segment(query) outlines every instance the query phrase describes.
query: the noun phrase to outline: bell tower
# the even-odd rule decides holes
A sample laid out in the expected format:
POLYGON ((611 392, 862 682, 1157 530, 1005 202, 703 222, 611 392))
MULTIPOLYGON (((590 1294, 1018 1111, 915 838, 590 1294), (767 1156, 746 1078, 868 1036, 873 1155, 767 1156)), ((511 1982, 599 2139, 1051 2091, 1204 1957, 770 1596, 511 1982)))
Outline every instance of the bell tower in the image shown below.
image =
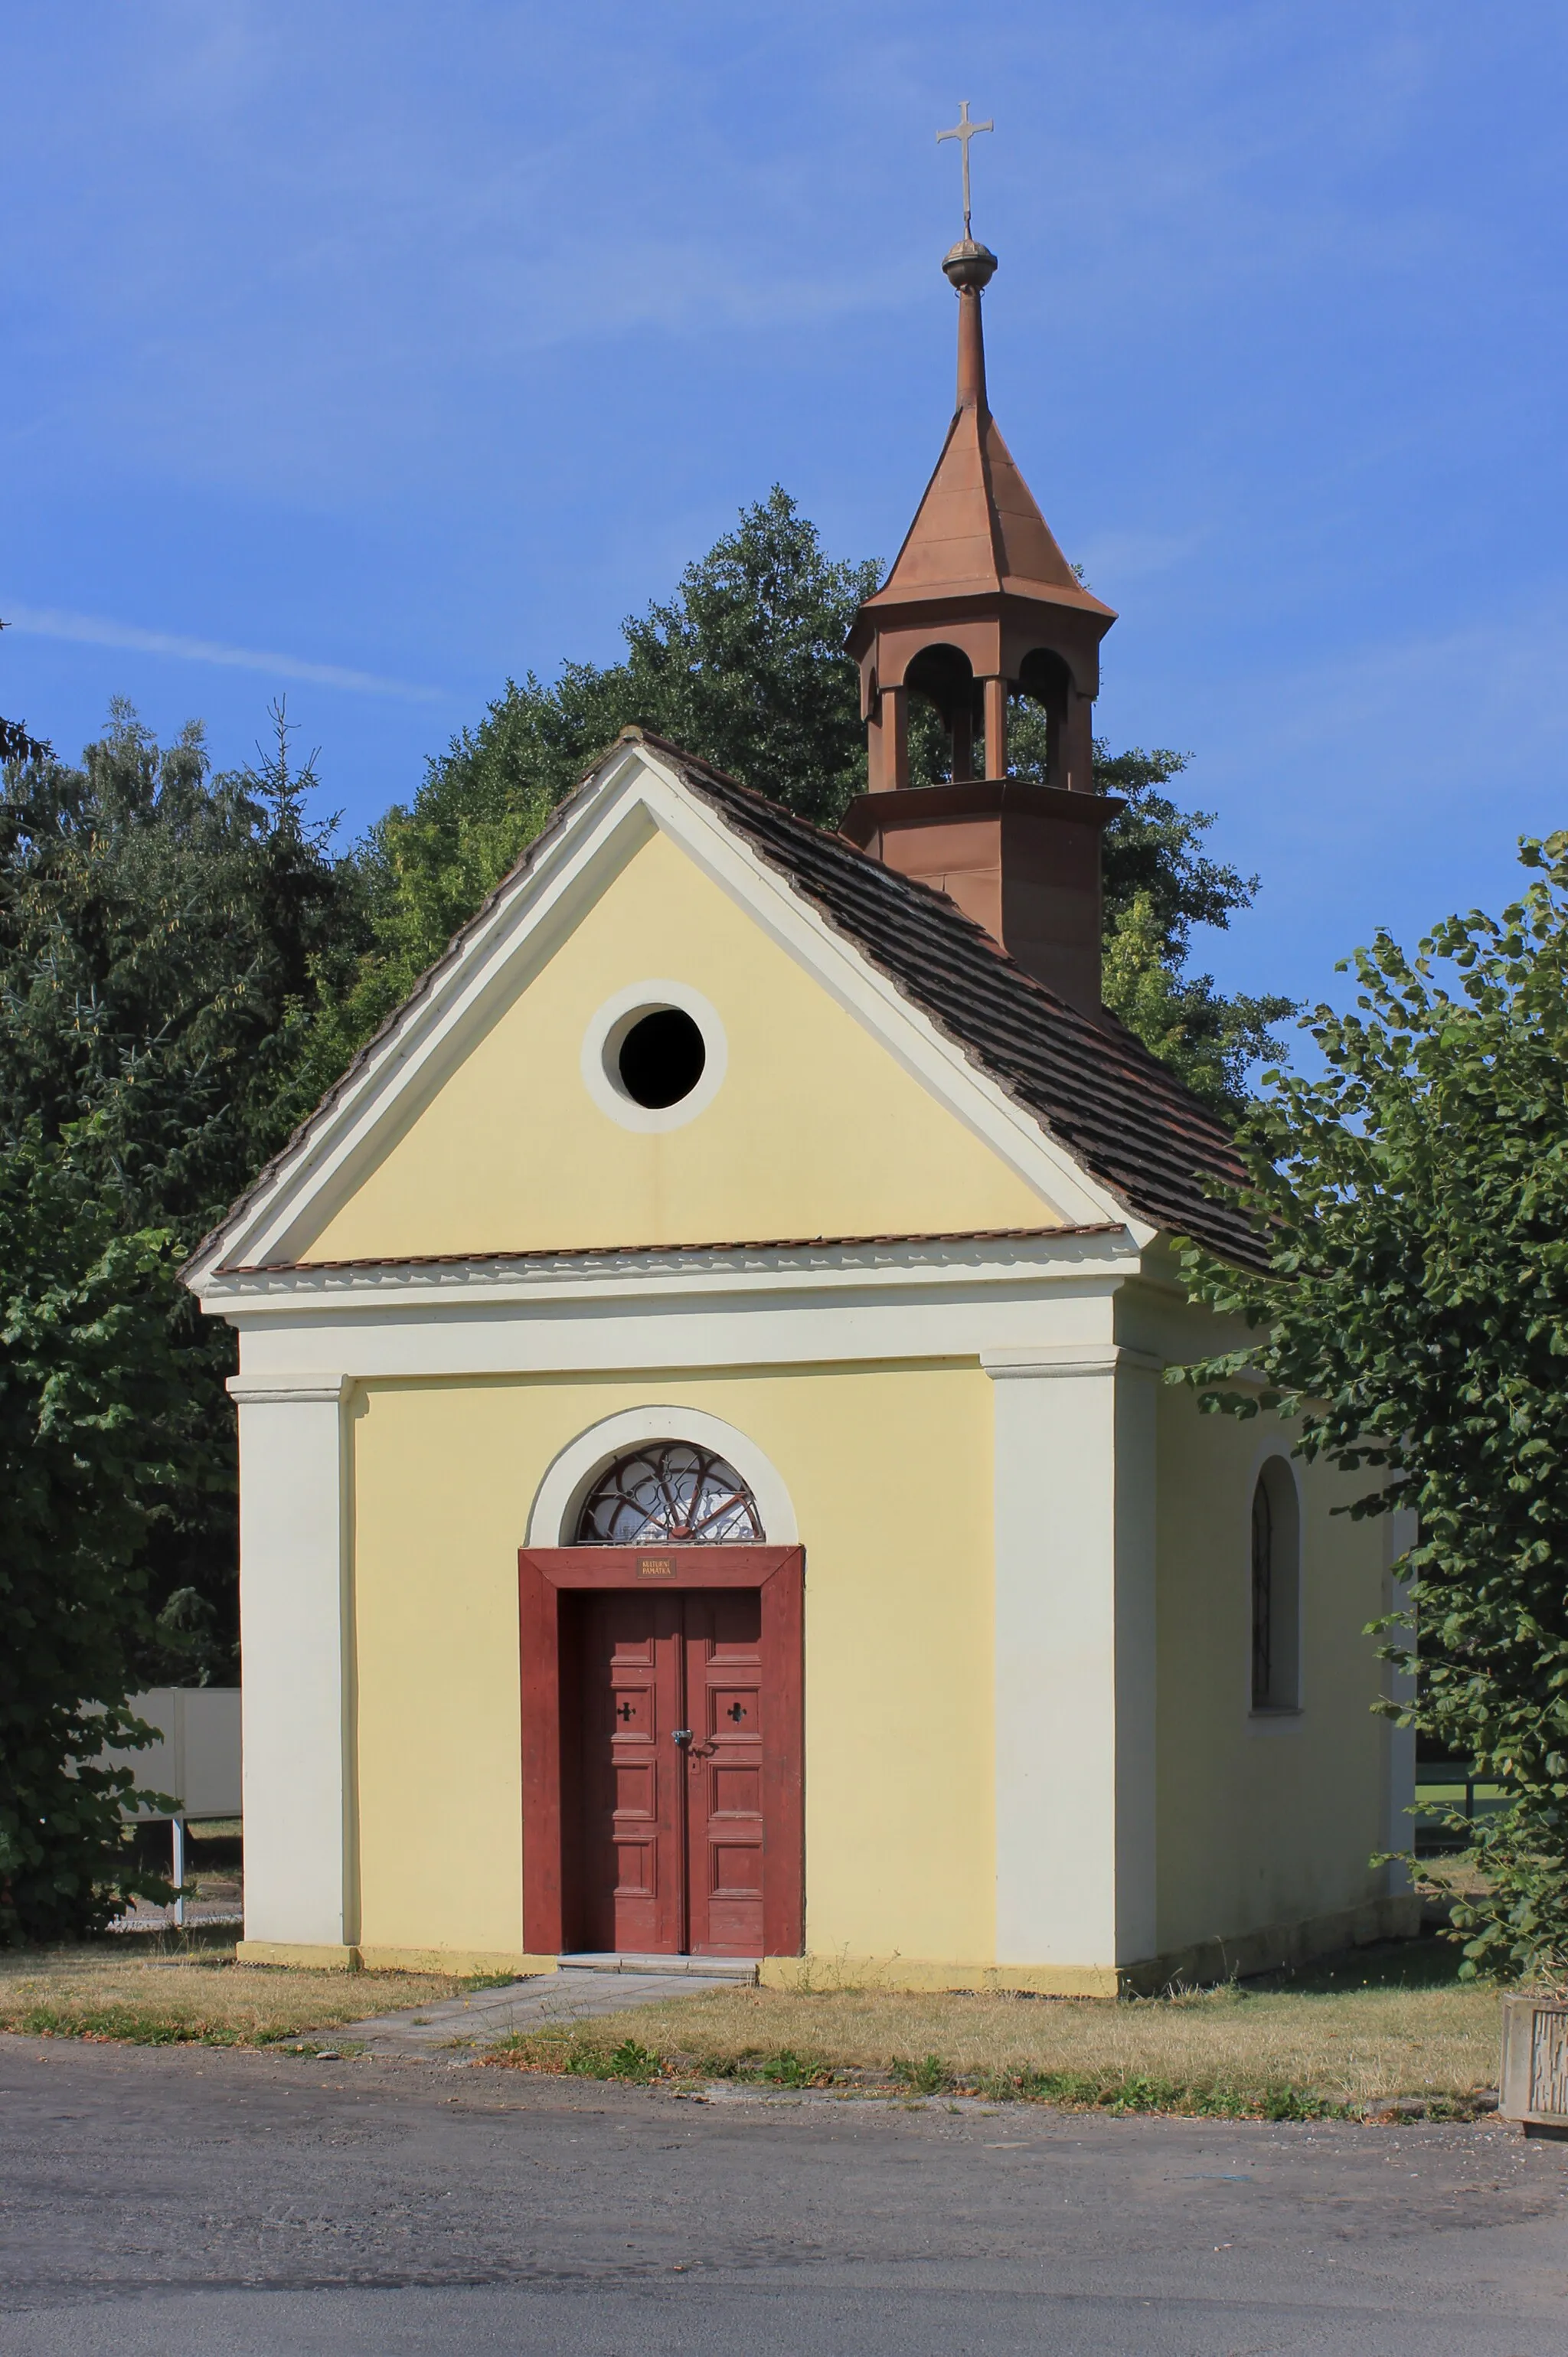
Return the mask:
POLYGON ((851 805, 843 832, 893 866, 944 888, 1041 981, 1089 1012, 1100 1007, 1100 830, 1117 805, 1092 792, 1092 706, 1099 689, 1099 645, 1116 614, 1078 582, 1015 464, 987 404, 982 307, 997 257, 971 235, 968 201, 968 137, 991 125, 969 124, 967 103, 952 136, 963 141, 966 231, 941 264, 958 300, 957 405, 934 471, 886 583, 861 607, 846 644, 859 663, 868 739, 868 792, 851 805), (937 707, 950 749, 950 781, 919 791, 909 788, 909 697, 923 696, 937 707), (1044 786, 1008 778, 1008 700, 1020 694, 1045 708, 1047 775, 1044 786))

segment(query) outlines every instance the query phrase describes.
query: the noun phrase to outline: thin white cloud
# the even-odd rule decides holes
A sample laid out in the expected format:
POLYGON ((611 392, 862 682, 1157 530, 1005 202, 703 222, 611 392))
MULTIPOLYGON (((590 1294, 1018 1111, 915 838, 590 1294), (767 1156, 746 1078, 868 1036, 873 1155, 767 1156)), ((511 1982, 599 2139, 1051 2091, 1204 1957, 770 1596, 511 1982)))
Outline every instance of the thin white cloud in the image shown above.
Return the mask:
POLYGON ((1205 536, 1200 531, 1176 534, 1130 530, 1110 531, 1092 536, 1075 553, 1083 565, 1091 587, 1100 579, 1113 583, 1145 577, 1169 570, 1197 552, 1205 536))
POLYGON ((444 691, 429 686, 398 681, 340 666, 319 663, 273 651, 239 647, 148 630, 108 619, 8 602, 0 610, 0 621, 23 634, 115 648, 222 667, 242 669, 354 693, 415 702, 442 701, 444 691))

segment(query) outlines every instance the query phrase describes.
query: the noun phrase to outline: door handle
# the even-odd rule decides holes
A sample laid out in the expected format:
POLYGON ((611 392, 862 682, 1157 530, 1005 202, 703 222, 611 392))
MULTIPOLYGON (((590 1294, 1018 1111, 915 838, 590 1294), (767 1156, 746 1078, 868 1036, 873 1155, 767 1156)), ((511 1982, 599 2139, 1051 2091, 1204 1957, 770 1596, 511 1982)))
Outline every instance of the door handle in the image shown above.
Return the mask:
POLYGON ((671 1740, 679 1746, 690 1745, 693 1731, 689 1728, 679 1728, 671 1731, 671 1740))

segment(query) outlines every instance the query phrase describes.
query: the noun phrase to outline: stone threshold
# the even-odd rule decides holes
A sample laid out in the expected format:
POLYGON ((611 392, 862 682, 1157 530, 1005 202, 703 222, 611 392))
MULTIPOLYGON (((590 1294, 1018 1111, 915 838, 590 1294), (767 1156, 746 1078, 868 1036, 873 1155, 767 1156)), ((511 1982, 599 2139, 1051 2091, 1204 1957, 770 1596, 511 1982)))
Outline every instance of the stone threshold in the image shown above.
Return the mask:
POLYGON ((761 1959, 684 1954, 643 1954, 608 1952, 562 1953, 558 1960, 561 1969, 610 1974, 683 1975, 757 1986, 761 1959))

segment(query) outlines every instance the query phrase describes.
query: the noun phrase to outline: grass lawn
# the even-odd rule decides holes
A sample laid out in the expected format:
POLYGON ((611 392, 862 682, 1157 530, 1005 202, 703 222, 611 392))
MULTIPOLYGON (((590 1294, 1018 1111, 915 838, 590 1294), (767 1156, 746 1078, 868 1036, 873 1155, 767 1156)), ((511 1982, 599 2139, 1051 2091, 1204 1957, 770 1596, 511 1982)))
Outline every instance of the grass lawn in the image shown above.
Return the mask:
POLYGON ((151 2044, 195 2043, 246 2047, 266 2046, 402 2007, 417 2007, 471 1989, 474 1981, 411 1974, 348 1975, 236 1964, 231 1942, 217 1946, 136 1934, 81 1947, 53 1951, 0 1952, 0 2030, 151 2044))
MULTIPOLYGON (((1496 2079, 1499 2017, 1496 1986, 1456 1981, 1457 1950, 1427 1940, 1367 1950, 1289 1975, 1175 1997, 1122 2002, 839 1990, 798 1994, 736 1986, 506 2040, 482 2059, 504 2067, 669 2083, 728 2078, 774 2085, 939 2093, 959 2092, 1116 2109, 1303 2118, 1357 2109, 1386 2098, 1421 2098, 1438 2115, 1462 2114, 1496 2079)), ((232 1945, 197 1933, 115 1939, 58 1952, 0 1953, 0 2030, 94 2040, 264 2047, 296 2039, 328 2044, 339 2026, 405 2007, 414 2010, 484 1983, 413 1974, 334 1974, 236 1964, 232 1945)))
POLYGON ((911 1996, 875 1990, 797 1994, 740 1987, 649 2005, 579 2029, 517 2038, 489 2059, 520 2067, 631 2078, 740 2078, 789 2086, 897 2087, 928 2093, 959 2091, 1101 2107, 1300 2118, 1359 2109, 1381 2098, 1421 2097, 1440 2115, 1468 2112, 1469 2099, 1496 2083, 1499 2028, 1497 1987, 1456 1981, 1457 1952, 1442 1943, 1420 1942, 1369 1950, 1289 1975, 1175 1997, 1121 2002, 972 1996, 911 1996))

